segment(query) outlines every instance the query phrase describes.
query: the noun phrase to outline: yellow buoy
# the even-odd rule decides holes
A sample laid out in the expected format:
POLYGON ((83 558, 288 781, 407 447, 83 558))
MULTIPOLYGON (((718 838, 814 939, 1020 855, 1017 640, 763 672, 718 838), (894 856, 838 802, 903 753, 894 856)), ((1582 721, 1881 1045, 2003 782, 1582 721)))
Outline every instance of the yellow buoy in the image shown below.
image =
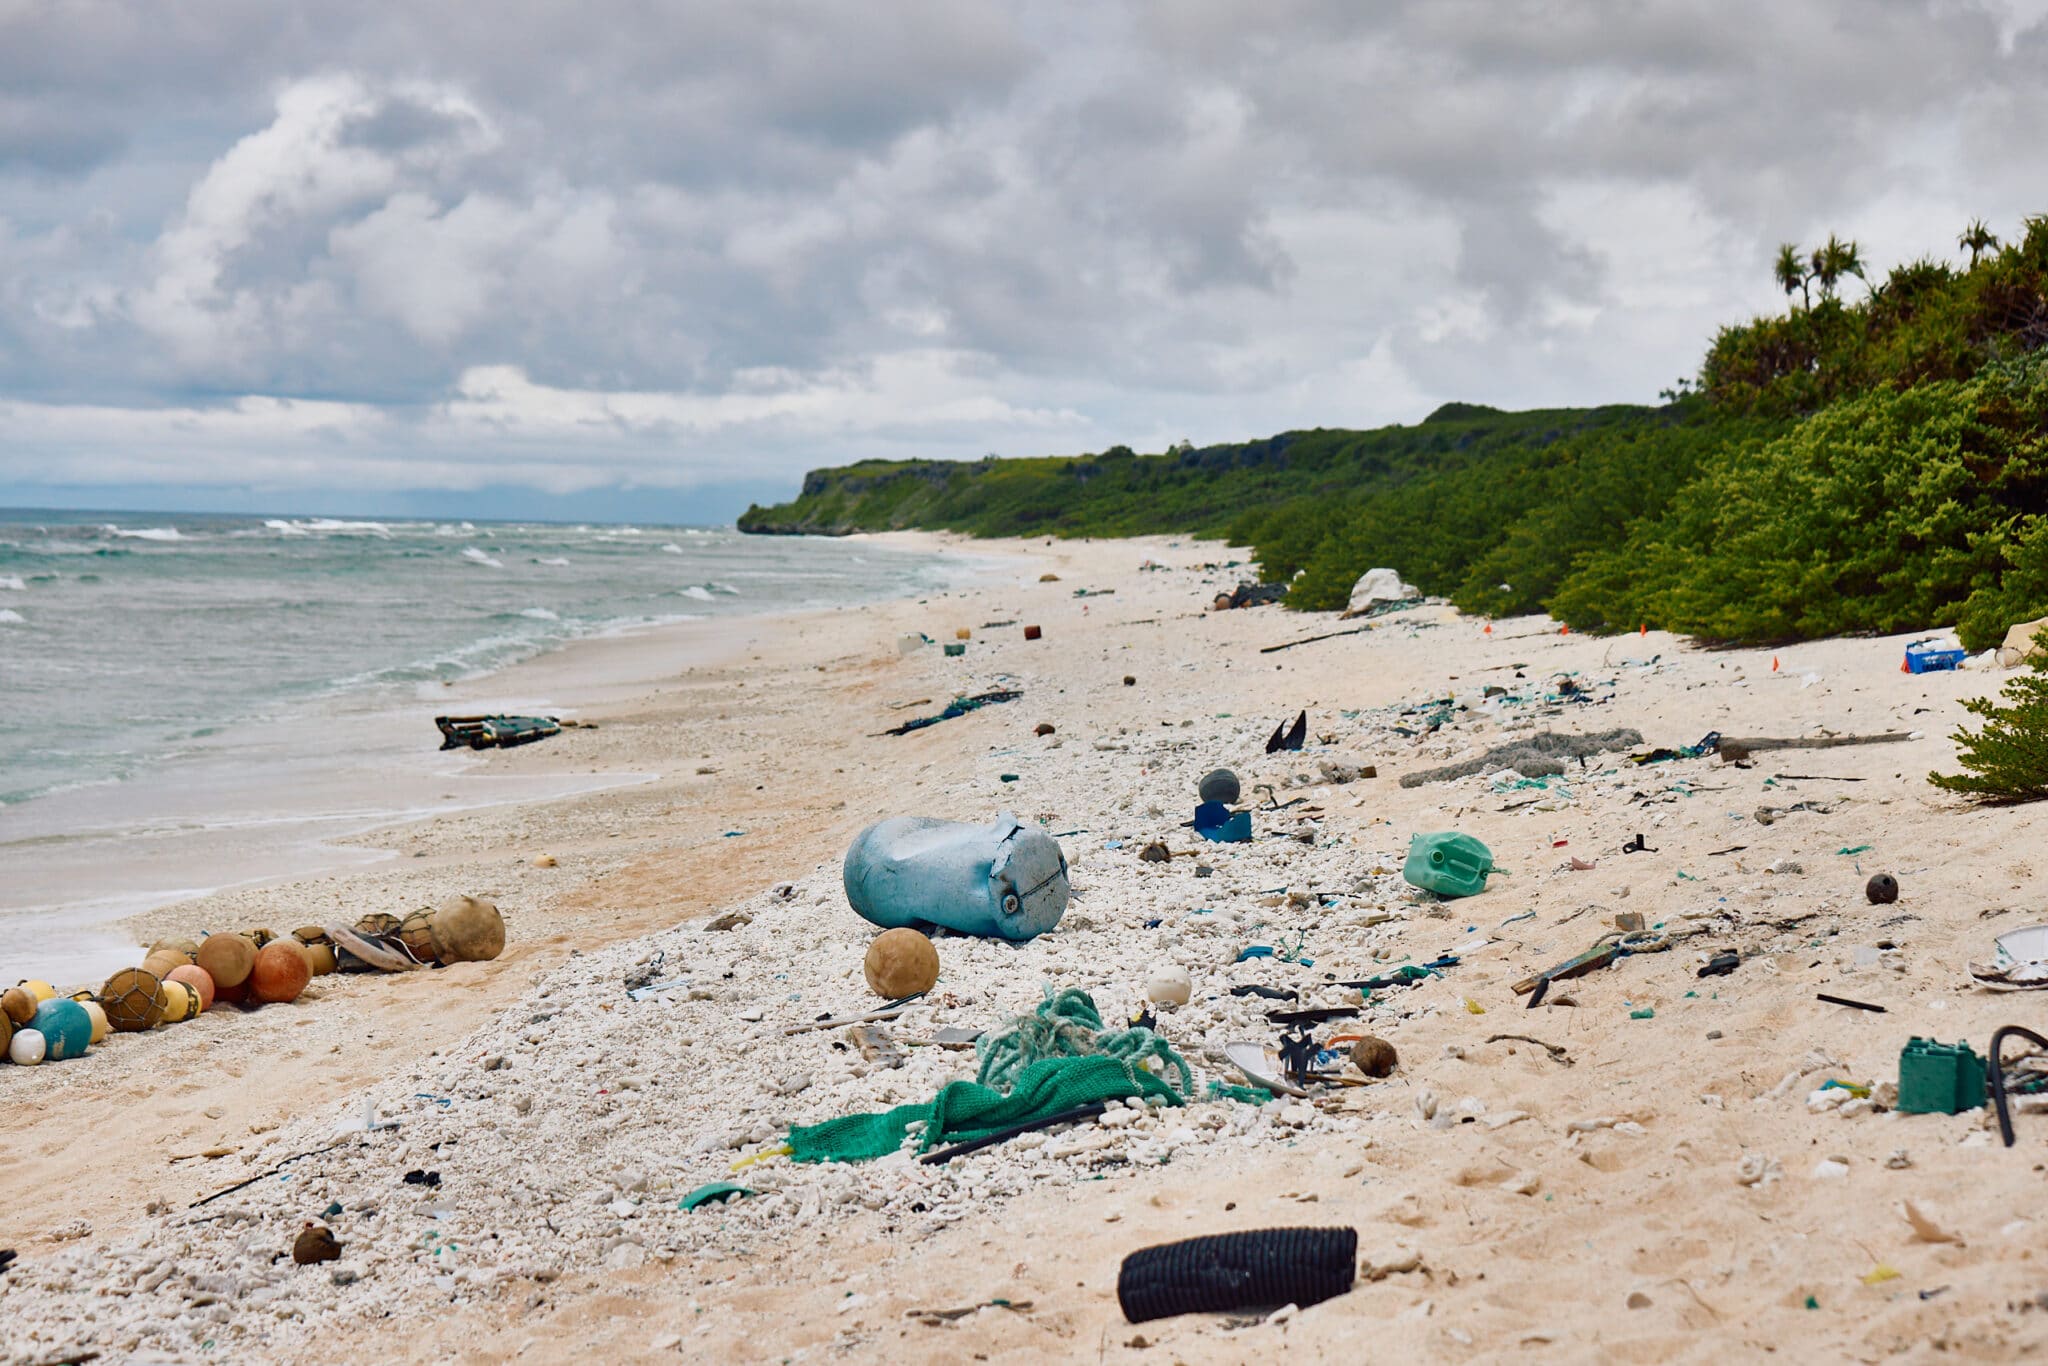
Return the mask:
POLYGON ((89 999, 80 1003, 91 1021, 90 1045, 97 1045, 105 1039, 110 1029, 110 1023, 104 1010, 97 1000, 89 999))
POLYGON ((162 1016, 165 1023, 175 1023, 197 1016, 201 1011, 202 1005, 199 993, 188 983, 172 980, 164 980, 161 985, 167 1002, 162 1016))
POLYGON ((53 985, 45 981, 29 979, 20 983, 21 987, 30 992, 35 998, 38 1004, 55 998, 58 993, 53 985))

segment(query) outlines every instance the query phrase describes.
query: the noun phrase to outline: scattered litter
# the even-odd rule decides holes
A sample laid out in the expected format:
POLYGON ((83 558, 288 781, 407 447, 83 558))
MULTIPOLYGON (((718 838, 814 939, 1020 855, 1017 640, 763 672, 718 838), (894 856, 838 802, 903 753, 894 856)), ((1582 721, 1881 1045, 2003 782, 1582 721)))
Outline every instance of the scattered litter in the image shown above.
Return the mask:
POLYGON ((494 716, 439 716, 434 720, 443 737, 442 750, 468 747, 473 750, 516 747, 559 735, 563 727, 558 718, 548 717, 494 716))
POLYGON ((716 1202, 721 1204, 754 1196, 756 1191, 731 1182, 713 1182, 697 1187, 682 1198, 677 1206, 679 1210, 692 1211, 708 1203, 716 1202))
POLYGON ((1982 985, 1998 990, 2033 990, 2048 988, 2048 924, 2013 930, 1996 938, 1994 962, 1988 964, 1970 963, 1967 968, 1972 978, 1982 985))
POLYGON ((1564 774, 1566 758, 1585 759, 1643 744, 1641 732, 1625 728, 1585 735, 1571 735, 1543 732, 1527 739, 1494 748, 1478 758, 1443 767, 1404 775, 1400 780, 1401 787, 1411 788, 1509 768, 1526 778, 1564 774))
POLYGON ((901 736, 961 716, 988 706, 1011 702, 1021 698, 1023 692, 1016 690, 994 690, 977 695, 957 698, 941 712, 931 716, 916 718, 880 733, 885 736, 901 736))

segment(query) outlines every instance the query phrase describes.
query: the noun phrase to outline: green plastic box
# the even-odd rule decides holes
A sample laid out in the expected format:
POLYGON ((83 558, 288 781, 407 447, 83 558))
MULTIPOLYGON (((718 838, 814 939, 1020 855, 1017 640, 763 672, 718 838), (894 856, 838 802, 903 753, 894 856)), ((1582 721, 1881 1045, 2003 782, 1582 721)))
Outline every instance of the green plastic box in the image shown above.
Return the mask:
POLYGON ((1955 1113, 1983 1107, 1987 1098, 1986 1063, 1962 1040, 1950 1046, 1914 1035, 1900 1053, 1897 1109, 1906 1113, 1955 1113))

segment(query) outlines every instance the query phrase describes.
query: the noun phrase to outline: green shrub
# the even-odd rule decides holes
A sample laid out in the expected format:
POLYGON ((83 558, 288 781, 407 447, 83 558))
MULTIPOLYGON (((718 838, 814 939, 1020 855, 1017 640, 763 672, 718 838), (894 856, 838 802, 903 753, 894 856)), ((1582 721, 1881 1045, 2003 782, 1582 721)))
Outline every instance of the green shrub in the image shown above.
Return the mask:
POLYGON ((1967 700, 1964 707, 1986 723, 1975 733, 1960 727, 1953 736, 1959 747, 1956 761, 1967 772, 1960 774, 1929 773, 1929 781, 1939 788, 2000 804, 2048 799, 2048 661, 2037 657, 2030 671, 2007 682, 1999 699, 1981 698, 1967 700))

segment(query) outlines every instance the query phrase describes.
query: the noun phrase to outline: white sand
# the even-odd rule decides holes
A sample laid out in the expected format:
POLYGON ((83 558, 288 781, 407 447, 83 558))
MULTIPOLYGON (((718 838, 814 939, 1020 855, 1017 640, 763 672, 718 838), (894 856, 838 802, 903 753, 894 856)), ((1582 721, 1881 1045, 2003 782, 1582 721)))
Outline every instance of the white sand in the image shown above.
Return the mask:
POLYGON ((743 625, 712 662, 681 668, 701 639, 601 642, 524 666, 491 686, 551 698, 602 727, 491 758, 502 771, 653 774, 638 787, 398 827, 375 841, 406 856, 377 870, 206 898, 136 929, 290 927, 476 891, 506 908, 513 942, 501 961, 397 979, 324 978, 296 1005, 213 1015, 40 1070, 1 1068, 0 1241, 23 1255, 0 1282, 7 1351, 28 1362, 79 1348, 213 1360, 383 1360, 936 1360, 1357 1358, 1376 1329, 1425 1359, 1870 1359, 1903 1354, 2022 1360, 2042 1348, 2035 1195, 2048 1117, 2025 1116, 2009 1153, 1982 1115, 1814 1114, 1806 1097, 1827 1078, 1887 1082, 1910 1034, 1984 1043, 1999 1023, 2039 1023, 2041 997, 1982 992, 1963 971, 1997 933, 2041 919, 2037 809, 1968 810, 1922 781, 1950 760, 1959 704, 2002 676, 1899 674, 1900 639, 1825 642, 1772 652, 1699 652, 1662 635, 1593 641, 1526 619, 1481 625, 1438 607, 1269 657, 1257 647, 1339 627, 1274 609, 1205 615, 1221 547, 1146 541, 999 547, 1030 558, 1023 573, 945 597, 743 625), (1401 1050, 1394 1078, 1299 1105, 1208 1102, 1004 1147, 946 1167, 754 1165, 737 1176, 757 1197, 684 1214, 675 1200, 800 1123, 927 1096, 974 1057, 918 1046, 900 1071, 864 1065, 839 1030, 784 1036, 783 1025, 875 1005, 859 977, 868 930, 838 895, 838 857, 860 826, 889 813, 987 818, 1003 807, 1064 833, 1078 897, 1059 930, 1025 947, 942 939, 940 988, 890 1029, 907 1044, 946 1024, 986 1028, 1036 1003, 1045 984, 1085 986, 1111 1020, 1135 1010, 1148 971, 1170 960, 1189 969, 1196 998, 1159 1022, 1204 1080, 1232 1080, 1219 1045, 1278 1033, 1228 986, 1256 981, 1335 1001, 1328 982, 1462 950, 1444 977, 1376 996, 1365 1024, 1401 1050), (1367 1263, 1407 1267, 1281 1322, 1243 1326, 1205 1316, 1128 1326, 1113 1293, 1123 1254, 1177 1236, 1288 1223, 1356 1226, 1367 1263), (1705 734, 1921 731, 1907 744, 1629 767, 1611 756, 1552 788, 1498 792, 1490 778, 1405 790, 1395 780, 1540 728, 1577 732, 1627 725, 1674 747, 1705 734), (1394 877, 1411 832, 1457 827, 1487 841, 1504 873, 1480 897, 1434 905, 1394 877), (1551 989, 1577 1003, 1524 1010, 1513 982, 1590 944, 1627 910, 1680 935, 1676 946, 1551 989), (1307 805, 1257 816, 1258 843, 1219 849, 1184 831, 1199 774, 1220 763, 1307 805), (198 1209, 187 1203, 327 1143, 368 1105, 397 1122, 198 1209), (875 731, 998 684, 1026 698, 896 739, 875 731), (278 1254, 334 1201, 341 1262, 297 1269, 278 1254), (655 951, 696 990, 632 1004, 620 977, 655 951), (1452 693, 1475 704, 1430 736, 1398 708, 1452 693), (1311 750, 1265 757, 1264 734, 1307 706, 1311 750), (894 650, 907 629, 946 639, 975 627, 965 659, 894 650), (1378 779, 1325 785, 1317 761, 1339 755, 1379 765, 1378 779), (1598 704, 1543 706, 1555 672, 1571 670, 1598 704), (1233 960, 1251 942, 1299 947, 1315 964, 1233 960), (1880 868, 1900 877, 1898 905, 1868 906, 1862 881, 1880 868), (1899 1211, 1911 1199, 1960 1240, 1927 1243, 1899 1211), (1698 980, 1696 966, 1721 948, 1745 954, 1734 976, 1698 980), (1816 990, 1886 1005, 1881 1016, 1816 1003, 1816 990), (956 1308, 1010 1301, 932 1326, 909 1311, 956 1308), (1486 1041, 1512 1032, 1565 1047, 1570 1066, 1528 1043, 1486 1041), (1841 801, 1759 824, 1758 807, 1841 801), (706 918, 733 907, 752 923, 713 933, 706 918), (1163 866, 1136 860, 1155 836, 1177 853, 1163 866), (438 1190, 403 1184, 409 1169, 438 1171, 438 1190), (1482 706, 1489 684, 1531 701, 1482 706), (1743 1161, 1783 1177, 1738 1185, 1743 1161), (1639 831, 1656 853, 1618 852, 1639 831))

